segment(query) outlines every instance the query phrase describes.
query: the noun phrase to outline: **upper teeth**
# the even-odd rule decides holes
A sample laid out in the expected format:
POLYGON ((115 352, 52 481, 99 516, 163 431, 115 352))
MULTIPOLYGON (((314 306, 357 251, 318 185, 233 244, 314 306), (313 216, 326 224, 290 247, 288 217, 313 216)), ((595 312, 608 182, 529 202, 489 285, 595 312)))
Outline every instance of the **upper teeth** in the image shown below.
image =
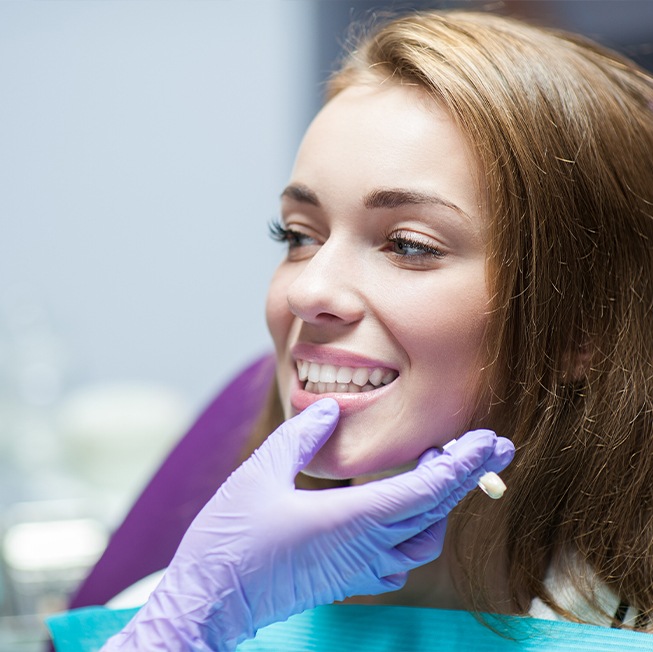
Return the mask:
POLYGON ((303 360, 297 360, 297 368, 300 381, 308 381, 314 383, 330 383, 347 384, 352 383, 361 387, 370 384, 376 387, 391 383, 398 375, 396 371, 391 369, 378 367, 374 368, 362 367, 339 367, 329 364, 320 364, 303 360))

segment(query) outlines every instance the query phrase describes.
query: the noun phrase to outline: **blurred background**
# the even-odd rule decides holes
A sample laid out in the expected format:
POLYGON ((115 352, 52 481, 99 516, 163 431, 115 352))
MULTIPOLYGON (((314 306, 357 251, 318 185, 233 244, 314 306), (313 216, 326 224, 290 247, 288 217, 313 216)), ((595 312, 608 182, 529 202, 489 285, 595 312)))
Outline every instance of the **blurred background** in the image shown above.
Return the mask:
POLYGON ((153 471, 199 412, 236 371, 271 348, 263 319, 267 281, 283 252, 266 236, 303 130, 322 102, 322 82, 336 63, 351 21, 368 22, 378 13, 428 7, 470 7, 525 16, 537 22, 580 31, 653 69, 653 3, 649 0, 561 0, 486 2, 348 2, 344 0, 71 0, 0 1, 0 440, 0 652, 43 649, 43 615, 64 607, 66 596, 98 557, 108 537, 153 471))

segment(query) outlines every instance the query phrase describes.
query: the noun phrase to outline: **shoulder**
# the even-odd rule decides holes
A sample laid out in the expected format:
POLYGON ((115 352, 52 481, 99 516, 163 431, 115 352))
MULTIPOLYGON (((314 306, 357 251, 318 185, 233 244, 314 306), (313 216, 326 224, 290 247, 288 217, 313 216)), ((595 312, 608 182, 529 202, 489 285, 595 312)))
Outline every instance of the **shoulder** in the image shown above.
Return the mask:
POLYGON ((638 610, 624 602, 598 577, 589 565, 570 556, 563 565, 564 571, 551 566, 543 584, 562 611, 567 612, 568 617, 559 613, 539 598, 533 599, 529 611, 529 615, 542 619, 559 621, 572 620, 600 626, 615 627, 642 628, 638 620, 638 610))

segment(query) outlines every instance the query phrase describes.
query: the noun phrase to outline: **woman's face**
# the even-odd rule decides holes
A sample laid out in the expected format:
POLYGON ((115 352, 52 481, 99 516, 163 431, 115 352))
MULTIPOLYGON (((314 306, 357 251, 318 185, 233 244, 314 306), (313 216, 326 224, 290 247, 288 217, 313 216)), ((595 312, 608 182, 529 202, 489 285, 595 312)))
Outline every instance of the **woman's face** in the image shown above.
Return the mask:
POLYGON ((272 280, 267 301, 267 319, 276 349, 281 400, 287 419, 325 395, 337 399, 342 413, 338 428, 307 469, 316 476, 347 478, 394 469, 416 460, 427 448, 437 447, 462 434, 479 391, 485 329, 488 323, 489 295, 485 275, 486 241, 477 186, 478 165, 463 137, 445 111, 415 88, 389 85, 350 87, 330 101, 311 124, 301 145, 289 185, 282 194, 281 237, 289 249, 272 280))

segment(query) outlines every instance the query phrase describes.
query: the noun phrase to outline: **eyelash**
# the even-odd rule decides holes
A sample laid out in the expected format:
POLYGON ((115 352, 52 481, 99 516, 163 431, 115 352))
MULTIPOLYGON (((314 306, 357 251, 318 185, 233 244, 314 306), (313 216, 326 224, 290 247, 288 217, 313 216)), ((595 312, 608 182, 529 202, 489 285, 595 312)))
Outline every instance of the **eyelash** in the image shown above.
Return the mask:
MULTIPOLYGON (((409 247, 417 250, 426 255, 436 258, 443 258, 446 253, 437 247, 427 243, 404 232, 397 232, 386 235, 386 240, 391 243, 405 247, 409 247)), ((402 257, 411 257, 403 255, 393 252, 394 253, 402 257)))
POLYGON ((273 219, 269 224, 269 234, 272 239, 277 242, 286 243, 289 248, 297 247, 303 244, 302 239, 306 238, 313 239, 307 235, 294 230, 285 228, 282 224, 279 219, 273 219))
MULTIPOLYGON (((390 243, 402 247, 415 249, 424 255, 436 258, 442 258, 446 255, 441 249, 400 231, 386 235, 385 240, 390 243)), ((307 235, 292 229, 288 229, 283 226, 279 219, 273 219, 269 224, 269 235, 275 241, 287 244, 289 248, 299 247, 305 244, 302 239, 314 239, 307 235)), ((409 258, 414 257, 396 252, 391 252, 398 256, 409 258)))

